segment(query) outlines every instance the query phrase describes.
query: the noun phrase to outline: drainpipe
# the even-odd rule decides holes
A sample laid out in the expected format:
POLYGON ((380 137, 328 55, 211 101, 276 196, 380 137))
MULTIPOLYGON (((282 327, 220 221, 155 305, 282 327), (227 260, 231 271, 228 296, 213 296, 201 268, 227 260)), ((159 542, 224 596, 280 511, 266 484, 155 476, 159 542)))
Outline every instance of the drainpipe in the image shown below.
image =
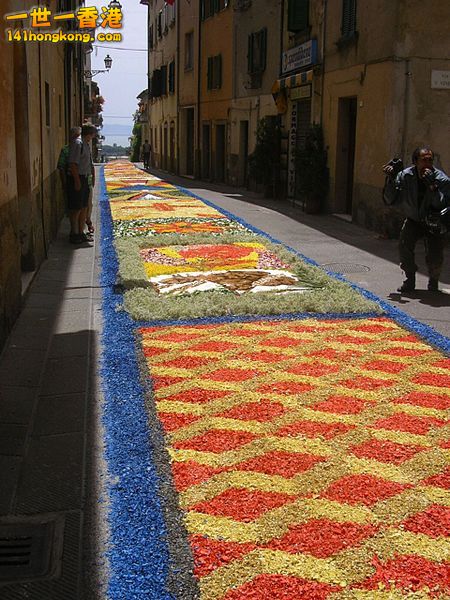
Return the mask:
POLYGON ((323 0, 323 15, 321 48, 322 70, 321 92, 320 107, 320 117, 319 122, 322 127, 323 118, 324 96, 325 65, 325 60, 326 34, 327 26, 326 28, 327 20, 327 0, 323 0))
POLYGON ((180 173, 180 110, 179 93, 180 71, 180 11, 181 13, 180 4, 180 0, 176 4, 176 19, 177 39, 176 62, 176 88, 175 92, 176 96, 177 113, 176 132, 176 153, 177 157, 175 171, 178 176, 180 173))
POLYGON ((281 77, 282 71, 282 58, 284 43, 284 25, 285 17, 284 19, 285 13, 285 0, 281 0, 281 18, 280 37, 280 41, 279 64, 279 77, 281 77))
POLYGON ((43 163, 44 159, 43 142, 43 119, 45 118, 43 114, 42 91, 42 67, 41 44, 38 44, 38 65, 39 87, 40 122, 40 185, 41 207, 41 215, 42 233, 44 256, 46 260, 48 257, 48 252, 46 240, 45 215, 44 196, 44 167, 43 163))
POLYGON ((150 144, 151 148, 150 161, 149 165, 153 165, 153 158, 155 150, 153 139, 153 131, 151 116, 151 100, 150 91, 151 85, 150 62, 150 53, 152 49, 150 49, 150 28, 151 18, 150 5, 151 4, 147 3, 147 126, 150 144))
POLYGON ((409 117, 410 101, 410 93, 412 72, 410 70, 410 60, 406 59, 404 64, 405 66, 405 78, 404 101, 403 123, 402 132, 402 136, 401 147, 402 157, 406 165, 407 160, 406 153, 407 149, 408 137, 409 117))
POLYGON ((201 6, 201 2, 199 2, 198 29, 198 66, 197 89, 197 147, 196 156, 197 154, 196 169, 197 173, 196 174, 197 178, 200 179, 202 174, 200 161, 201 157, 200 142, 201 127, 200 123, 201 113, 200 103, 201 95, 201 71, 202 73, 201 64, 201 46, 202 38, 201 33, 202 23, 201 6))

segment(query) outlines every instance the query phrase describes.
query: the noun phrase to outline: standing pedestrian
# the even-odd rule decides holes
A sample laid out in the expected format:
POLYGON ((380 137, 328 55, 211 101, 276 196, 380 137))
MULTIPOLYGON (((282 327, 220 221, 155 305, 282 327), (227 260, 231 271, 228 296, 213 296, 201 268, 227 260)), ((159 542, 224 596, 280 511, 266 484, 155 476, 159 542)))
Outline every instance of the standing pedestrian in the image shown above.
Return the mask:
POLYGON ((87 215, 89 200, 89 186, 88 177, 92 175, 92 186, 95 186, 95 170, 92 159, 91 151, 89 143, 97 134, 97 130, 95 126, 91 124, 85 124, 82 126, 81 137, 71 141, 69 152, 69 174, 67 179, 68 199, 69 214, 71 229, 69 239, 71 243, 77 244, 89 241, 84 232, 84 227, 87 219, 87 215))
POLYGON ((151 146, 148 140, 146 138, 145 142, 142 147, 142 153, 143 157, 144 169, 148 169, 150 165, 151 150, 151 146))
POLYGON ((66 205, 66 211, 67 209, 68 201, 67 178, 69 167, 69 149, 71 142, 80 137, 81 133, 81 127, 77 126, 71 128, 69 134, 69 143, 62 148, 58 159, 57 168, 59 172, 62 186, 64 194, 66 205))
POLYGON ((415 289, 417 266, 415 262, 415 247, 419 239, 423 238, 425 245, 425 255, 429 276, 428 291, 438 291, 438 284, 443 262, 444 236, 439 230, 431 229, 427 224, 427 219, 432 211, 437 212, 447 207, 450 202, 450 178, 442 171, 433 167, 434 153, 430 147, 419 147, 414 150, 412 157, 412 166, 396 172, 397 161, 393 161, 383 166, 383 171, 387 176, 383 196, 387 205, 397 204, 406 217, 400 233, 399 246, 400 266, 405 274, 405 280, 397 290, 401 293, 410 292, 415 289))

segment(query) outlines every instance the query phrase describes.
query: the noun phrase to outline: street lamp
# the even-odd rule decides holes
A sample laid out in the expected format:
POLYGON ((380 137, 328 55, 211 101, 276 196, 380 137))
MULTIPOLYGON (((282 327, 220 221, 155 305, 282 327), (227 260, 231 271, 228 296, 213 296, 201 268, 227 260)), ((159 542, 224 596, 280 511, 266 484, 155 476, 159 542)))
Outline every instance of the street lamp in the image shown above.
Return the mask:
POLYGON ((97 70, 93 70, 85 69, 84 72, 84 76, 88 79, 92 78, 98 74, 107 72, 111 69, 113 60, 112 59, 109 55, 107 55, 104 60, 105 65, 106 69, 102 70, 101 69, 97 70))

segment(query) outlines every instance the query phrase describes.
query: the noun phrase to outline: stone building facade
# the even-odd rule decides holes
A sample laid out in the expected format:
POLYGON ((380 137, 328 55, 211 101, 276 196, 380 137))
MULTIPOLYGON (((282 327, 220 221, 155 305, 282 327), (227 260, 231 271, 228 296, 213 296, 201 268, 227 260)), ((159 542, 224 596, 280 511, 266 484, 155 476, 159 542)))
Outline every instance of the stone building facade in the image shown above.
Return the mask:
MULTIPOLYGON (((83 49, 72 44, 30 43, 9 42, 1 35, 0 42, 0 133, 3 147, 0 158, 0 349, 21 309, 22 295, 33 275, 47 255, 49 244, 55 236, 64 211, 64 201, 60 182, 56 167, 60 149, 66 143, 68 128, 82 121, 83 49)), ((23 0, 7 0, 1 4, 3 14, 29 11, 30 3, 23 0)), ((47 4, 52 13, 61 12, 75 6, 75 2, 51 0, 47 4)), ((29 27, 26 20, 14 23, 13 28, 29 27)))
MULTIPOLYGON (((400 156, 408 165, 412 151, 417 145, 429 144, 437 150, 437 166, 450 170, 449 129, 450 62, 447 46, 450 29, 450 3, 433 0, 425 4, 419 0, 392 3, 388 0, 195 0, 188 2, 175 0, 177 18, 173 31, 161 36, 149 49, 151 70, 175 56, 177 87, 173 96, 151 101, 149 118, 157 148, 170 147, 170 123, 174 124, 176 161, 158 158, 171 151, 157 151, 157 165, 176 173, 240 186, 248 184, 248 156, 255 148, 256 124, 265 116, 276 116, 282 132, 279 165, 282 194, 300 202, 295 161, 296 150, 303 145, 310 123, 322 125, 327 148, 330 185, 329 195, 321 201, 322 209, 374 230, 395 236, 401 218, 395 212, 384 207, 381 201, 383 178, 380 167, 393 156, 400 156)), ((140 0, 155 11, 164 10, 165 3, 160 0, 140 0)))

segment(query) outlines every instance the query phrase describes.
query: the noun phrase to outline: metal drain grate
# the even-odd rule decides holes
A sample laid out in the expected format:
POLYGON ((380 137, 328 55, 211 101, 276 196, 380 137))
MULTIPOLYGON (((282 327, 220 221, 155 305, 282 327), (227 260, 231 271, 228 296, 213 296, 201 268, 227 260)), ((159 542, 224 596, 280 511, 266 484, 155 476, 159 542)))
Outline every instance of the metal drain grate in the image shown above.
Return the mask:
POLYGON ((347 263, 330 263, 326 264, 323 264, 320 266, 331 272, 343 274, 352 273, 361 273, 370 271, 370 268, 367 266, 359 264, 347 263))
POLYGON ((0 583, 45 577, 51 572, 51 560, 55 529, 53 521, 45 523, 30 523, 22 524, 18 523, 0 524, 0 583))

